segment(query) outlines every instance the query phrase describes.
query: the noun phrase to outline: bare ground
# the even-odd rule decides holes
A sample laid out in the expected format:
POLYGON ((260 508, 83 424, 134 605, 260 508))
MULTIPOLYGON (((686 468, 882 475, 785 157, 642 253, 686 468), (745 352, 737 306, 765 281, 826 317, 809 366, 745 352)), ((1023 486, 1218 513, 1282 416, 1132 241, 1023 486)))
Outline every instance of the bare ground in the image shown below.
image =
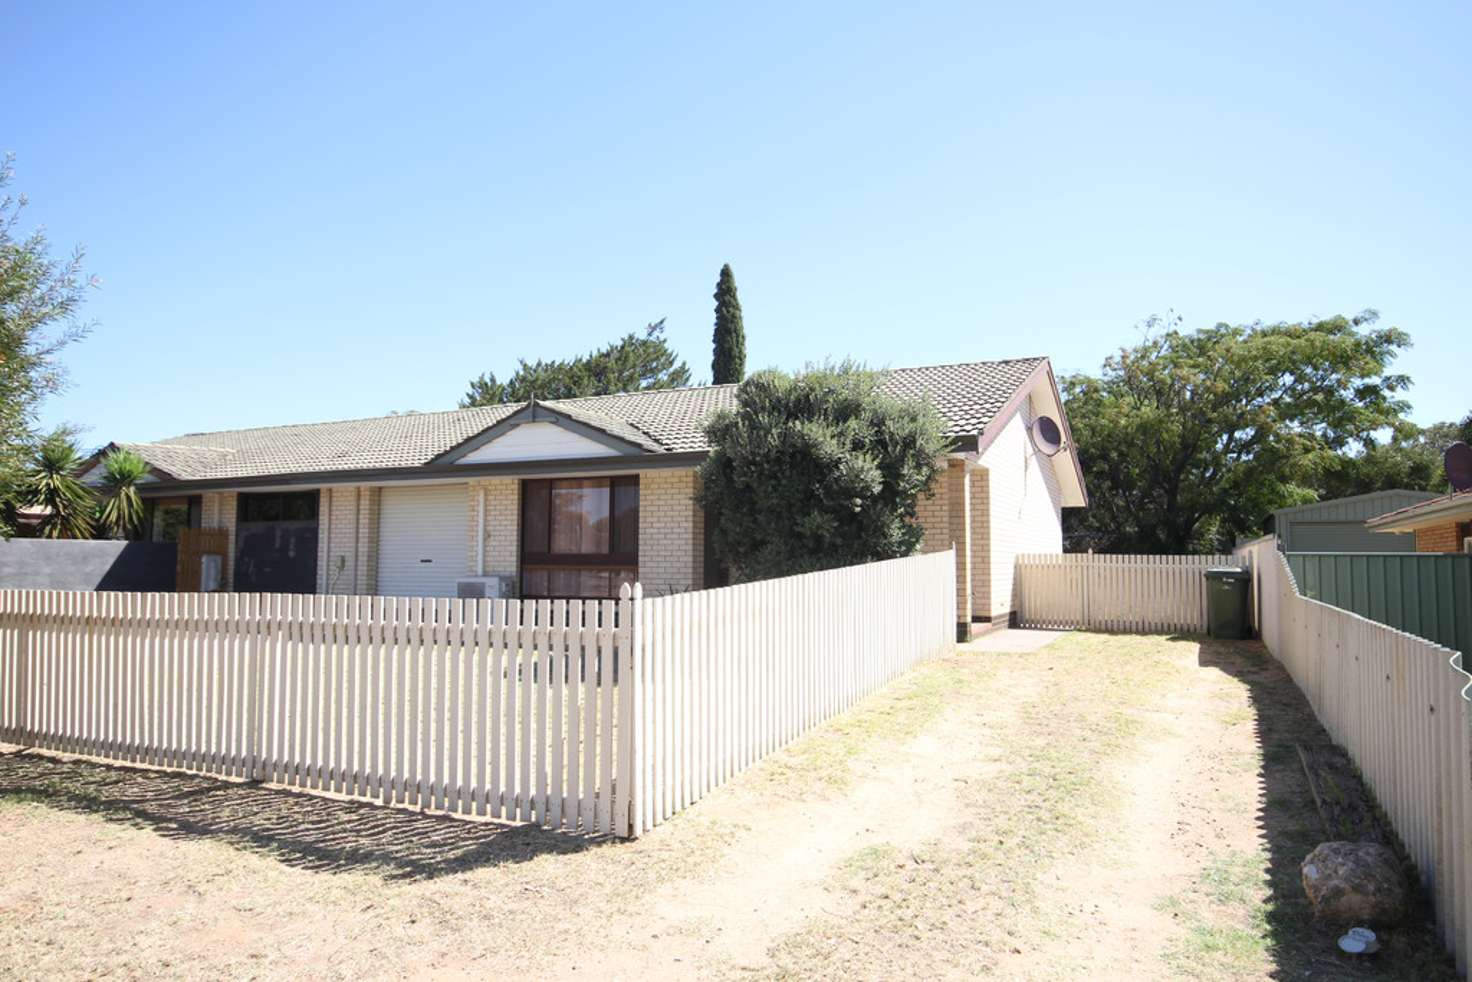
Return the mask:
POLYGON ((0 977, 289 977, 424 976, 886 978, 902 975, 1023 978, 1450 978, 1450 970, 1422 922, 1391 934, 1377 960, 1355 964, 1333 950, 1334 932, 1314 927, 1297 884, 1297 863, 1323 836, 1293 746, 1325 739, 1287 678, 1258 645, 1073 634, 1036 652, 967 650, 919 669, 635 843, 608 842, 314 797, 282 790, 24 754, 0 754, 0 977))

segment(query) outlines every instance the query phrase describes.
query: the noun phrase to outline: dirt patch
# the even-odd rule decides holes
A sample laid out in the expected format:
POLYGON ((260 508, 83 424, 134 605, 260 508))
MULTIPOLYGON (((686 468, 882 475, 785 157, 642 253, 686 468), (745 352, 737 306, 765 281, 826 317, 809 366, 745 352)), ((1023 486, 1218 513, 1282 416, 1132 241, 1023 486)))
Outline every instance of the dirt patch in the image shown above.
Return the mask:
POLYGON ((178 975, 329 978, 391 975, 812 978, 949 977, 1452 977, 1424 923, 1394 934, 1377 963, 1347 963, 1310 921, 1296 881, 1298 862, 1323 836, 1294 745, 1321 745, 1325 738, 1283 672, 1254 645, 1208 645, 1189 639, 1071 635, 1034 652, 964 652, 922 667, 632 844, 331 800, 286 791, 28 755, 0 756, 0 815, 7 841, 0 853, 0 977, 178 975))

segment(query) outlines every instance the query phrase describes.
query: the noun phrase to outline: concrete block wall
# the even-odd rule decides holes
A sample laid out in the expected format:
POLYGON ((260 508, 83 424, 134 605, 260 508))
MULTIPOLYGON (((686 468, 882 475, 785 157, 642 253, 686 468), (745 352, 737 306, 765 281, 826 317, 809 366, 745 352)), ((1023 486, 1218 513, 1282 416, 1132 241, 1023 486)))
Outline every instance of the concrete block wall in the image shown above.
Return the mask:
POLYGON ((201 527, 211 529, 225 529, 228 534, 228 554, 224 557, 222 581, 222 588, 226 590, 233 589, 233 573, 236 551, 237 493, 227 492, 205 492, 201 497, 201 527))
POLYGON ((639 580, 646 594, 652 596, 699 589, 703 586, 704 515, 696 500, 697 473, 693 470, 649 470, 640 474, 639 529, 639 580))
POLYGON ((520 480, 515 478, 497 478, 470 482, 468 487, 467 556, 466 570, 472 574, 479 568, 478 562, 484 549, 485 575, 517 575, 519 568, 520 534, 520 480), (478 540, 482 495, 485 502, 484 541, 478 540))

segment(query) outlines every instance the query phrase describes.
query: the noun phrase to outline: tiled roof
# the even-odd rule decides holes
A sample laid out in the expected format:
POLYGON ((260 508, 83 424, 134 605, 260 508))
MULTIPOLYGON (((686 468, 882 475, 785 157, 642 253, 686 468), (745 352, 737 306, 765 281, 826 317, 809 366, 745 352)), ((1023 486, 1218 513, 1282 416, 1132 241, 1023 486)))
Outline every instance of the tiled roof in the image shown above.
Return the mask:
MULTIPOLYGON (((208 480, 421 466, 522 408, 520 403, 440 412, 414 413, 364 419, 182 435, 152 443, 126 444, 156 466, 181 480, 208 480)), ((701 425, 715 411, 734 404, 737 385, 719 385, 542 402, 548 407, 656 454, 708 450, 701 425)), ((977 436, 1046 358, 1033 358, 887 370, 881 388, 897 398, 929 398, 946 421, 948 436, 977 436)))

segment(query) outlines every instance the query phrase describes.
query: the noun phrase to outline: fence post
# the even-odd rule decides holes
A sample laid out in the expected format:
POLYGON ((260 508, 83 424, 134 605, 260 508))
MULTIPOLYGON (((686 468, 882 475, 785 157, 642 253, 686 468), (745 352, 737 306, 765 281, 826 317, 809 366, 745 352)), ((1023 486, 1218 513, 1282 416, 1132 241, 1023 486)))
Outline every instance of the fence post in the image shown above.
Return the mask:
POLYGON ((248 780, 259 781, 261 776, 260 753, 264 723, 261 694, 261 661, 263 622, 261 594, 247 594, 242 615, 251 628, 249 654, 246 668, 248 737, 247 755, 244 769, 248 780))
POLYGON ((644 750, 642 736, 644 709, 643 705, 642 678, 644 669, 642 619, 642 586, 637 582, 631 587, 626 583, 620 587, 619 615, 626 631, 624 644, 620 645, 621 656, 618 675, 619 703, 617 809, 614 815, 615 834, 629 838, 638 836, 643 831, 642 787, 640 782, 644 750))

